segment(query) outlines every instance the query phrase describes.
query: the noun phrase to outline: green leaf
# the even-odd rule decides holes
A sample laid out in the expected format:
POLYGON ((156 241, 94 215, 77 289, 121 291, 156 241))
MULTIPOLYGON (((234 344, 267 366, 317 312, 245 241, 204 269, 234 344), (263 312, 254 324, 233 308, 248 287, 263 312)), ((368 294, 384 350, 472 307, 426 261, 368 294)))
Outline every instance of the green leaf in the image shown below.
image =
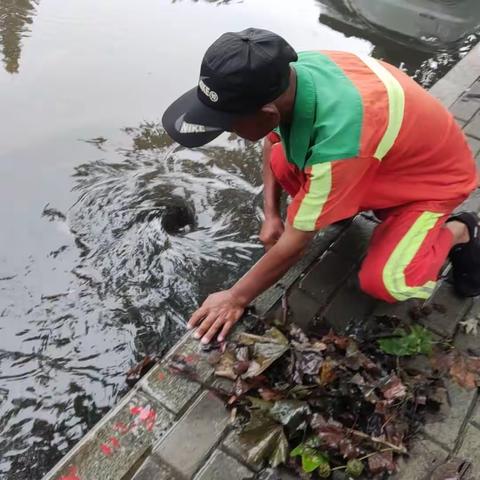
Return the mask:
POLYGON ((381 339, 378 342, 381 350, 388 354, 398 356, 407 356, 419 354, 431 355, 434 341, 431 333, 425 328, 418 325, 413 325, 408 333, 404 331, 400 332, 398 336, 381 339))
POLYGON ((302 455, 305 449, 305 444, 303 443, 301 443, 290 452, 290 457, 293 457, 302 455))
POLYGON ((308 447, 306 447, 302 455, 302 468, 307 474, 312 472, 322 465, 329 465, 328 457, 322 453, 318 451, 308 447))
POLYGON ((317 437, 311 437, 307 441, 300 444, 290 452, 290 457, 301 456, 302 462, 302 468, 307 474, 312 472, 321 466, 329 466, 329 460, 328 455, 322 452, 315 448, 319 443, 317 437))

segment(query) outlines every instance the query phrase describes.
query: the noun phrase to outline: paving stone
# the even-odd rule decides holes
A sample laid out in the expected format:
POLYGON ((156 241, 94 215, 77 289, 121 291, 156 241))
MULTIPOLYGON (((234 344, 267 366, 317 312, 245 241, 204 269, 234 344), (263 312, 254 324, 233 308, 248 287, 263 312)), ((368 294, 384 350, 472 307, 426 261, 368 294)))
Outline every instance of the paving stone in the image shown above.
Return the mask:
POLYGON ((138 391, 134 391, 126 397, 118 407, 114 410, 96 427, 85 436, 78 448, 74 448, 45 479, 59 480, 63 478, 74 478, 74 473, 83 480, 117 480, 124 477, 148 452, 157 441, 161 438, 171 425, 172 415, 163 408, 157 401, 138 391))
POLYGON ((472 464, 471 478, 475 480, 480 479, 480 459, 479 455, 480 447, 480 429, 472 425, 469 425, 466 430, 461 446, 456 456, 463 459, 471 462, 472 464))
MULTIPOLYGON (((198 378, 205 382, 211 378, 214 368, 208 363, 208 353, 202 350, 202 343, 193 337, 193 331, 186 334, 182 340, 168 353, 162 362, 162 364, 168 367, 168 363, 172 357, 179 357, 188 364, 192 364, 195 367, 198 378)), ((243 328, 239 322, 231 334, 232 335, 239 329, 243 328)))
POLYGON ((165 365, 161 364, 154 367, 142 381, 140 388, 154 397, 174 413, 177 414, 182 411, 187 404, 198 394, 201 388, 199 384, 190 381, 183 377, 171 373, 165 365))
POLYGON ((229 415, 221 401, 209 392, 205 392, 192 406, 168 433, 165 437, 156 447, 154 451, 162 460, 186 478, 190 478, 199 469, 203 462, 220 439, 228 423, 229 415))
POLYGON ((477 60, 480 53, 480 47, 477 46, 463 59, 458 63, 438 82, 436 82, 430 90, 430 93, 438 99, 448 108, 454 103, 462 92, 469 89, 477 80, 480 75, 480 62, 477 60))
POLYGON ((476 80, 467 90, 467 94, 469 95, 473 95, 475 96, 480 95, 480 80, 476 80))
POLYGON ((398 472, 390 478, 393 480, 423 480, 429 478, 428 474, 439 465, 445 461, 449 453, 436 444, 422 436, 414 440, 409 451, 409 457, 400 459, 398 465, 398 472))
POLYGON ((242 480, 248 477, 252 477, 253 473, 250 470, 233 458, 220 450, 216 450, 205 465, 195 477, 195 480, 224 480, 228 477, 228 480, 242 480))
POLYGON ((350 226, 344 231, 332 245, 331 249, 342 256, 355 262, 359 262, 365 254, 369 244, 371 236, 377 224, 371 220, 362 215, 357 215, 350 226))
POLYGON ((344 284, 323 313, 321 317, 321 322, 326 322, 330 326, 338 333, 345 333, 348 326, 356 322, 363 322, 366 317, 372 312, 376 302, 373 298, 367 295, 360 290, 358 282, 358 273, 355 271, 344 284))
MULTIPOLYGON (((480 334, 476 335, 471 334, 467 334, 462 328, 456 333, 454 341, 454 345, 457 349, 470 355, 476 356, 480 356, 480 334)), ((470 318, 467 314, 466 318, 470 318)))
POLYGON ((475 115, 466 126, 464 129, 464 131, 466 134, 476 138, 480 138, 480 112, 477 112, 475 115))
POLYGON ((450 110, 453 115, 458 119, 468 122, 480 108, 480 104, 479 102, 464 95, 458 100, 453 105, 450 110))
POLYGON ((479 140, 468 135, 466 137, 473 154, 475 156, 479 153, 480 149, 480 140, 479 140))
MULTIPOLYGON (((473 211, 480 211, 480 189, 477 189, 468 197, 466 201, 461 204, 460 206, 455 209, 455 212, 464 211, 462 210, 473 211)), ((480 159, 480 154, 479 157, 480 159)), ((478 162, 478 157, 477 160, 478 162)))
POLYGON ((319 304, 326 304, 332 294, 347 278, 351 273, 354 267, 351 261, 332 251, 327 251, 320 259, 306 274, 298 283, 298 288, 311 294, 319 304))
POLYGON ((480 429, 480 401, 477 396, 477 399, 475 407, 472 413, 471 421, 474 422, 478 429, 479 427, 480 429))
POLYGON ((428 422, 425 426, 424 430, 426 434, 440 443, 449 449, 453 449, 456 440, 468 411, 477 392, 462 388, 452 381, 446 382, 450 407, 447 417, 434 422, 428 422))
POLYGON ((472 299, 461 298, 455 293, 452 285, 445 281, 443 281, 432 297, 425 303, 436 303, 440 304, 446 308, 445 313, 441 313, 435 310, 427 318, 422 318, 419 322, 436 333, 443 337, 453 338, 456 329, 459 322, 471 307, 472 303, 472 299))
POLYGON ((410 318, 410 314, 409 313, 412 308, 419 303, 418 300, 412 299, 403 302, 389 303, 381 301, 377 301, 374 309, 372 315, 377 316, 383 316, 383 315, 395 317, 406 320, 410 318))
MULTIPOLYGON (((284 468, 280 467, 275 469, 266 469, 260 473, 255 478, 255 480, 299 480, 298 475, 295 475, 284 468)), ((336 480, 334 474, 330 480, 336 480)))
POLYGON ((131 479, 134 480, 182 480, 168 465, 160 464, 155 461, 153 456, 150 456, 144 463, 131 479))
POLYGON ((293 288, 289 293, 288 298, 289 313, 288 317, 290 321, 296 324, 305 330, 311 323, 319 310, 324 306, 325 303, 310 294, 297 288, 293 288))
MULTIPOLYGON (((455 347, 471 355, 480 356, 480 327, 478 335, 470 334, 466 334, 464 327, 459 327, 457 332, 455 336, 454 343, 455 347)), ((465 314, 464 320, 472 318, 476 318, 480 321, 480 298, 473 298, 472 308, 465 314)))

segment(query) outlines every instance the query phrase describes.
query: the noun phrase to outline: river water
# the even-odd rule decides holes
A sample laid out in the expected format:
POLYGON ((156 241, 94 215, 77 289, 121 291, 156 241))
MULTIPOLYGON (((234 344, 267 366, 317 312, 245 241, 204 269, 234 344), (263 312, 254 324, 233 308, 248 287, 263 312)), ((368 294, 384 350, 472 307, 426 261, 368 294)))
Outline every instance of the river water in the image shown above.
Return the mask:
POLYGON ((171 100, 196 83, 200 59, 207 46, 224 31, 260 26, 284 35, 298 50, 319 48, 344 49, 363 54, 376 53, 401 66, 427 87, 460 58, 477 39, 472 35, 454 52, 416 53, 394 44, 350 35, 318 22, 323 7, 313 0, 175 1, 155 0, 0 0, 0 121, 0 479, 40 479, 126 391, 125 372, 146 354, 162 355, 183 333, 186 317, 209 291, 227 287, 261 255, 257 235, 261 220, 260 147, 226 135, 204 148, 191 152, 171 144, 158 123, 162 113, 171 100), (170 225, 179 207, 191 214, 185 225, 170 225))

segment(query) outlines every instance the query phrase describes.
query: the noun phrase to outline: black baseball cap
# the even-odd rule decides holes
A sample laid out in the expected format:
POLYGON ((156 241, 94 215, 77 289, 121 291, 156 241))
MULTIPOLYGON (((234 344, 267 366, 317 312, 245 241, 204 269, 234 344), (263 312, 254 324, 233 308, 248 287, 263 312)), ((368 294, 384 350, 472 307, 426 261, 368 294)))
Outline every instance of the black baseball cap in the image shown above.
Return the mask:
POLYGON ((280 36, 267 30, 251 28, 238 32, 227 32, 217 39, 207 50, 202 61, 198 85, 184 94, 168 107, 162 118, 163 127, 174 140, 186 147, 197 147, 208 143, 225 131, 230 130, 234 118, 256 112, 263 106, 279 97, 289 86, 290 70, 289 63, 297 60, 297 55, 293 48, 280 36))

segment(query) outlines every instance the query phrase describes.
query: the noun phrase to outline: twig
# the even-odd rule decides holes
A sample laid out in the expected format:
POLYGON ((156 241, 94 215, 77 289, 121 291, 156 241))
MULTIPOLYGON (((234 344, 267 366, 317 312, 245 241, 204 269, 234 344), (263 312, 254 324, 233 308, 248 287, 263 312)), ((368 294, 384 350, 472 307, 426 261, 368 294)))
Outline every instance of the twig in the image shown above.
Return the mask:
POLYGON ((288 320, 288 311, 289 309, 287 295, 287 291, 285 291, 285 292, 282 296, 281 302, 282 308, 282 321, 283 325, 286 325, 288 320))
MULTIPOLYGON (((383 449, 378 452, 373 452, 357 459, 355 460, 362 461, 377 454, 382 453, 388 452, 394 450, 391 448, 385 448, 387 449, 383 449)), ((343 466, 339 466, 331 469, 331 471, 342 470, 347 468, 347 466, 345 465, 343 466)))
POLYGON ((397 446, 389 442, 376 438, 357 430, 350 430, 351 433, 355 436, 364 439, 372 441, 373 443, 377 443, 383 445, 396 452, 406 454, 407 452, 406 448, 403 446, 397 446))

